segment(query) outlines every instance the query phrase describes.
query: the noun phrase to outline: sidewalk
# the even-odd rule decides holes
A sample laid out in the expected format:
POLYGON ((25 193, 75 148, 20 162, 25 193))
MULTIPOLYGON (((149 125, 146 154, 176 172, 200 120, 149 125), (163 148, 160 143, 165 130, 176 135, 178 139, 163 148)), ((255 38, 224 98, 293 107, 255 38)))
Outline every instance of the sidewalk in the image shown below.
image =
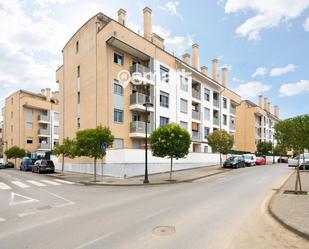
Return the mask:
MULTIPOLYGON (((193 169, 183 170, 173 172, 173 180, 169 182, 169 172, 154 174, 149 175, 149 185, 173 184, 177 183, 190 182, 210 176, 230 171, 232 169, 224 169, 217 165, 215 166, 210 166, 197 168, 193 169)), ((97 182, 93 182, 93 175, 71 172, 64 172, 64 174, 58 173, 54 174, 50 174, 49 176, 70 181, 87 185, 117 186, 138 186, 143 185, 144 176, 131 177, 125 179, 106 176, 97 176, 97 182)))
MULTIPOLYGON (((309 195, 304 195, 284 194, 283 192, 286 190, 294 190, 295 186, 296 175, 297 174, 293 173, 286 182, 281 188, 274 196, 271 201, 269 206, 269 210, 273 217, 279 221, 283 225, 290 230, 305 238, 309 240, 309 195)), ((309 191, 309 171, 301 171, 300 175, 301 177, 302 187, 303 191, 309 191)))

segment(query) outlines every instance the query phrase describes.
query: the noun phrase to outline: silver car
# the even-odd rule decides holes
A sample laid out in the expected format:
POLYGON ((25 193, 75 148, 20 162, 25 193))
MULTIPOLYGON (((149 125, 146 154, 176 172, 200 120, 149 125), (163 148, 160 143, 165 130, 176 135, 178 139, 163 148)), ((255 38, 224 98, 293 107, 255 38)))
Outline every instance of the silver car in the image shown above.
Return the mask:
POLYGON ((301 168, 300 166, 301 169, 305 169, 309 168, 309 153, 306 153, 302 154, 293 158, 289 158, 288 161, 288 166, 291 167, 296 167, 298 166, 298 162, 300 159, 300 164, 301 168), (304 162, 305 160, 305 164, 304 162))

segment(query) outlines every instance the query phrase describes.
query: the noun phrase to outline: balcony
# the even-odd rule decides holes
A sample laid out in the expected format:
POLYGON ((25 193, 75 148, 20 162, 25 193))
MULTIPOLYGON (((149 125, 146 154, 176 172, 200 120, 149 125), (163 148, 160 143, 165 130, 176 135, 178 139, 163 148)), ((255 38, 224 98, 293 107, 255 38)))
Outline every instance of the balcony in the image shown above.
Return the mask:
POLYGON ((200 112, 192 110, 192 119, 194 119, 200 121, 201 119, 201 117, 200 112))
POLYGON ((230 108, 230 114, 235 115, 236 115, 236 107, 231 105, 230 108))
POLYGON ((213 125, 219 126, 219 118, 215 118, 214 116, 213 121, 213 125))
MULTIPOLYGON (((130 132, 129 136, 132 137, 137 137, 144 138, 145 136, 146 127, 146 123, 144 122, 138 121, 134 121, 130 123, 130 132)), ((148 123, 147 126, 147 131, 149 137, 150 133, 154 130, 154 125, 152 123, 148 123)))
POLYGON ((201 139, 201 133, 196 131, 192 131, 192 140, 195 141, 200 141, 201 139))
POLYGON ((38 136, 45 137, 49 137, 50 135, 50 130, 48 129, 39 129, 38 132, 38 136))
MULTIPOLYGON (((145 111, 145 107, 143 105, 146 101, 148 97, 149 102, 154 104, 154 98, 152 96, 148 96, 144 94, 136 92, 130 95, 130 110, 143 111, 145 111)), ((153 106, 147 109, 153 112, 154 110, 153 106)))
POLYGON ((236 130, 236 126, 235 123, 230 122, 229 129, 235 131, 236 130))
POLYGON ((145 82, 149 84, 154 84, 154 74, 151 70, 151 69, 140 64, 134 64, 130 69, 132 80, 133 81, 141 82, 145 82))
POLYGON ((38 122, 41 123, 49 123, 50 121, 50 117, 46 115, 39 115, 38 118, 38 122))
POLYGON ((49 143, 40 143, 38 147, 38 150, 51 150, 51 144, 49 143))
POLYGON ((219 108, 219 100, 217 99, 213 99, 213 106, 219 108))
POLYGON ((201 92, 194 89, 192 89, 192 97, 199 100, 201 99, 201 92))

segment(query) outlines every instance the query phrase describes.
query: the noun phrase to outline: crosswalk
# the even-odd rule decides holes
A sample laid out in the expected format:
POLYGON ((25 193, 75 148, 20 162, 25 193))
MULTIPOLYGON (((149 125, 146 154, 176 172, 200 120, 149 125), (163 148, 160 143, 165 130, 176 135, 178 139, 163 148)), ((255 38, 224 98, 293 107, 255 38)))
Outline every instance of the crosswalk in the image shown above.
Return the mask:
POLYGON ((0 190, 10 190, 14 187, 23 188, 23 189, 33 187, 33 186, 40 187, 54 186, 67 185, 72 185, 76 183, 60 179, 48 180, 44 180, 46 179, 42 180, 27 180, 24 182, 20 180, 9 181, 11 182, 9 183, 0 182, 0 190))

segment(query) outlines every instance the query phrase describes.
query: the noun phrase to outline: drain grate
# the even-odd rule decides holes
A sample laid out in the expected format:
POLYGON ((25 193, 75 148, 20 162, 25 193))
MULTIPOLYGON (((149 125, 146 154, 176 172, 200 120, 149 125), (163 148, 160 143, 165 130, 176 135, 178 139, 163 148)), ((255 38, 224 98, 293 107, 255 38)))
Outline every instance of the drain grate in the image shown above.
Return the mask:
POLYGON ((176 231, 175 227, 173 226, 159 226, 155 228, 152 231, 153 234, 159 236, 166 236, 174 234, 176 231))

